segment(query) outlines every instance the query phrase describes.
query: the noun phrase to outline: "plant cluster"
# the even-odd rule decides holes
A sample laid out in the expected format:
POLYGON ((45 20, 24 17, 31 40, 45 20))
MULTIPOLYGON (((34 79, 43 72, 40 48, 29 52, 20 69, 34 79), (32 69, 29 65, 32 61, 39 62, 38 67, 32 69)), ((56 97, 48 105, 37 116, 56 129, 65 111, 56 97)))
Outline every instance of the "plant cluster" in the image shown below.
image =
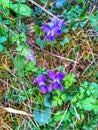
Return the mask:
POLYGON ((98 130, 98 48, 98 13, 97 0, 52 0, 0 0, 0 130, 6 129, 15 130, 54 130, 98 130))
POLYGON ((48 71, 48 76, 53 80, 52 84, 50 81, 51 85, 50 83, 49 87, 45 84, 46 80, 46 79, 45 75, 42 74, 38 77, 40 78, 35 79, 34 82, 40 86, 40 91, 43 93, 51 92, 54 88, 54 90, 59 89, 61 90, 59 91, 63 91, 63 87, 61 83, 60 82, 65 76, 66 75, 62 72, 57 73, 57 74, 53 71, 48 71))

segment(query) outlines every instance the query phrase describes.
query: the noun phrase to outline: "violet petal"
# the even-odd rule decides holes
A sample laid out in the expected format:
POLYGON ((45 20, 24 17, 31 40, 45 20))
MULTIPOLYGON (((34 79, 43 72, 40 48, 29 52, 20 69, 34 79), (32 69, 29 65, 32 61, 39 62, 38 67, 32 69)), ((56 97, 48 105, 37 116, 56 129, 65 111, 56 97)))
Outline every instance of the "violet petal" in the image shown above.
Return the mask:
POLYGON ((57 26, 53 26, 52 29, 52 30, 55 35, 59 35, 59 32, 61 32, 61 28, 60 30, 58 24, 57 26))
POLYGON ((55 34, 58 35, 62 35, 62 33, 61 29, 58 29, 55 34))
POLYGON ((47 34, 44 38, 44 40, 45 42, 48 37, 47 34))
POLYGON ((57 18, 53 18, 52 21, 53 25, 58 25, 58 19, 57 18))
POLYGON ((60 20, 59 25, 60 29, 63 25, 64 27, 65 21, 63 18, 62 20, 60 20))
POLYGON ((43 25, 42 28, 44 31, 48 33, 51 29, 52 28, 48 25, 43 25))
POLYGON ((54 81, 53 86, 54 90, 59 89, 61 90, 59 91, 63 91, 64 89, 61 83, 55 82, 54 81))
POLYGON ((56 76, 56 73, 53 71, 48 71, 48 76, 53 80, 55 80, 56 76))
POLYGON ((48 87, 45 85, 40 85, 40 89, 41 93, 45 94, 46 93, 48 92, 48 87))
POLYGON ((59 84, 59 88, 61 92, 64 90, 63 86, 61 85, 63 84, 59 84))
POLYGON ((40 82, 46 82, 46 78, 44 74, 41 74, 38 79, 39 79, 40 82))
POLYGON ((50 35, 48 36, 47 37, 50 42, 54 42, 54 36, 50 35))
POLYGON ((51 83, 50 86, 48 88, 48 92, 51 92, 53 88, 53 85, 51 83))
POLYGON ((62 72, 58 73, 56 77, 58 80, 62 80, 65 76, 66 75, 62 72))
POLYGON ((39 84, 40 82, 38 78, 35 78, 34 81, 34 83, 39 84))
POLYGON ((59 83, 57 82, 53 82, 55 83, 52 83, 54 90, 58 89, 59 87, 59 83))

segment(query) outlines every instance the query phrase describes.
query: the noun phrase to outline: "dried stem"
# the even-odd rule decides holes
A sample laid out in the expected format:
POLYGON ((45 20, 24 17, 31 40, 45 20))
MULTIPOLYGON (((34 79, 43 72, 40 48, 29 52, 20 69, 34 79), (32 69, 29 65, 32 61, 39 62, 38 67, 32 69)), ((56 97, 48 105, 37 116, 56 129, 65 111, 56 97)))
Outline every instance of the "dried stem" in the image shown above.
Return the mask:
POLYGON ((30 0, 28 1, 40 8, 45 12, 51 16, 52 17, 57 18, 57 16, 56 16, 47 10, 36 2, 32 0, 30 0))
POLYGON ((70 104, 68 104, 63 116, 61 120, 55 129, 56 130, 58 129, 64 119, 65 116, 68 110, 70 104))
POLYGON ((76 114, 76 120, 80 120, 79 114, 78 113, 74 105, 72 103, 71 105, 73 108, 76 114))
POLYGON ((78 63, 78 62, 64 57, 60 56, 57 55, 52 53, 40 48, 35 45, 29 40, 27 40, 27 43, 38 50, 42 51, 43 52, 53 56, 59 58, 59 59, 68 61, 74 63, 78 63))
POLYGON ((89 68, 95 61, 95 58, 87 67, 82 74, 83 76, 85 73, 89 68))

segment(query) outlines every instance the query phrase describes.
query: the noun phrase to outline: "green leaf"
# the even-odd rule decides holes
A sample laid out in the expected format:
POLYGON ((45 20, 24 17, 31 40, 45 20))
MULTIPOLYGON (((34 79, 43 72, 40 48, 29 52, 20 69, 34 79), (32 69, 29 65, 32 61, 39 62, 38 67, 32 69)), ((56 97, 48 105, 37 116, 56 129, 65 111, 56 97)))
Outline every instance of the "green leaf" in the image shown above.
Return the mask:
POLYGON ((24 42, 26 42, 26 37, 25 33, 21 32, 23 33, 17 34, 13 34, 11 38, 12 43, 17 43, 18 45, 24 42))
POLYGON ((50 107, 51 109, 52 105, 52 100, 50 98, 50 94, 46 94, 44 98, 44 104, 46 107, 50 107))
POLYGON ((90 91, 92 94, 93 98, 98 98, 98 84, 97 84, 93 82, 92 82, 89 87, 90 87, 90 91))
POLYGON ((28 75, 32 74, 32 72, 37 72, 38 70, 38 68, 33 65, 35 65, 34 61, 30 62, 29 62, 25 68, 25 74, 28 75))
POLYGON ((44 125, 49 123, 49 119, 51 118, 51 109, 49 108, 47 108, 43 111, 34 110, 34 119, 35 119, 38 124, 39 122, 39 125, 44 125))
POLYGON ((98 70, 95 74, 95 78, 98 78, 98 70))
POLYGON ((85 89, 81 87, 80 88, 80 93, 83 95, 85 93, 85 89))
MULTIPOLYGON (((36 15, 40 16, 42 13, 42 9, 38 7, 35 7, 35 11, 36 15)), ((39 21, 40 23, 40 20, 39 21)), ((36 20, 36 22, 37 22, 37 21, 36 20)))
POLYGON ((64 66, 58 66, 57 70, 58 68, 58 71, 63 71, 64 70, 64 66))
MULTIPOLYGON (((70 100, 73 100, 73 96, 69 95, 66 97, 66 101, 70 101, 70 100)), ((75 98, 75 97, 74 97, 75 98)), ((74 99, 75 100, 75 99, 74 99)))
POLYGON ((6 30, 1 24, 0 26, 0 35, 3 36, 7 36, 6 30))
POLYGON ((20 52, 20 55, 25 56, 27 56, 29 53, 29 48, 28 44, 21 44, 20 46, 20 44, 16 47, 16 51, 20 52))
POLYGON ((21 39, 21 42, 26 42, 26 34, 22 32, 22 33, 19 34, 19 38, 21 39))
POLYGON ((88 20, 93 21, 95 20, 95 16, 94 15, 90 15, 88 18, 88 20))
POLYGON ((86 23, 85 21, 78 23, 81 25, 79 26, 83 28, 86 24, 86 23))
POLYGON ((65 93, 61 95, 61 99, 64 101, 66 101, 66 94, 65 93))
POLYGON ((3 36, 1 37, 0 38, 0 43, 4 43, 7 39, 7 37, 3 36))
POLYGON ((59 111, 56 113, 55 114, 53 117, 53 120, 56 121, 60 121, 62 118, 64 114, 64 111, 59 111))
POLYGON ((40 35, 40 32, 41 30, 39 26, 35 25, 34 28, 36 34, 39 35, 40 35))
POLYGON ((58 104, 57 100, 53 100, 52 105, 54 107, 58 105, 58 104))
MULTIPOLYGON (((28 27, 25 23, 21 23, 20 25, 16 26, 17 30, 20 32, 21 30, 22 33, 29 32, 30 32, 29 28, 28 27)), ((21 36, 20 35, 20 37, 21 37, 21 36)))
MULTIPOLYGON (((57 122, 57 121, 61 121, 64 114, 64 111, 59 111, 56 113, 55 114, 53 117, 53 120, 57 122)), ((63 120, 63 121, 67 121, 69 118, 70 113, 68 111, 65 115, 64 119, 63 120)))
POLYGON ((79 52, 80 48, 80 45, 77 45, 75 48, 75 53, 79 52))
POLYGON ((77 0, 78 3, 83 3, 85 1, 83 0, 77 0))
POLYGON ((29 88, 27 91, 27 93, 30 97, 34 92, 33 88, 29 88))
POLYGON ((2 23, 8 25, 10 24, 10 20, 3 20, 2 23))
POLYGON ((71 27, 72 27, 72 30, 76 30, 78 26, 78 23, 74 23, 71 27))
POLYGON ((8 7, 9 9, 10 5, 10 0, 0 0, 0 5, 5 6, 3 7, 8 7))
POLYGON ((56 0, 56 6, 57 8, 61 8, 65 6, 66 2, 66 0, 56 0))
POLYGON ((95 29, 96 32, 98 32, 98 26, 96 26, 95 29))
POLYGON ((46 40, 46 44, 49 45, 55 45, 57 43, 56 40, 52 42, 51 42, 48 40, 46 40))
POLYGON ((25 67, 26 71, 29 71, 33 69, 34 67, 34 62, 30 62, 26 67, 26 69, 25 67))
POLYGON ((60 42, 60 45, 63 46, 67 43, 69 43, 69 39, 68 38, 64 38, 64 40, 60 42))
POLYGON ((15 0, 20 3, 25 3, 27 1, 25 0, 15 0))
POLYGON ((27 63, 27 62, 24 58, 23 56, 19 55, 17 55, 14 59, 15 69, 19 72, 17 73, 21 76, 24 76, 24 69, 27 63))
POLYGON ((87 98, 83 101, 82 106, 86 111, 91 111, 93 109, 93 105, 91 104, 92 100, 92 97, 89 97, 87 98))
POLYGON ((22 102, 23 101, 27 99, 26 93, 25 95, 24 91, 20 91, 22 92, 20 93, 19 98, 21 98, 22 102))
POLYGON ((0 52, 4 51, 3 50, 3 47, 0 43, 0 52))
POLYGON ((91 25, 92 27, 97 26, 98 22, 96 21, 92 21, 91 25))
POLYGON ((93 108, 95 113, 98 113, 98 104, 93 106, 95 107, 93 108))
POLYGON ((62 32, 66 33, 70 30, 69 29, 64 27, 62 30, 62 32))
MULTIPOLYGON (((61 91, 58 89, 56 90, 56 94, 58 94, 56 95, 57 97, 61 95, 61 91), (57 96, 57 95, 59 95, 57 96)), ((57 99, 58 99, 58 98, 57 99)))
POLYGON ((65 76, 64 81, 64 87, 67 88, 71 87, 73 83, 77 82, 76 81, 75 76, 75 74, 69 74, 65 76))
POLYGON ((31 16, 31 10, 27 5, 23 4, 13 4, 11 7, 12 10, 18 14, 24 15, 25 16, 29 16, 27 17, 31 16))
POLYGON ((45 42, 39 38, 37 38, 36 41, 37 45, 41 47, 39 48, 43 48, 45 46, 45 42))
POLYGON ((44 4, 46 4, 47 0, 39 0, 44 4))
POLYGON ((62 99, 59 99, 58 102, 59 105, 62 105, 63 102, 62 99))

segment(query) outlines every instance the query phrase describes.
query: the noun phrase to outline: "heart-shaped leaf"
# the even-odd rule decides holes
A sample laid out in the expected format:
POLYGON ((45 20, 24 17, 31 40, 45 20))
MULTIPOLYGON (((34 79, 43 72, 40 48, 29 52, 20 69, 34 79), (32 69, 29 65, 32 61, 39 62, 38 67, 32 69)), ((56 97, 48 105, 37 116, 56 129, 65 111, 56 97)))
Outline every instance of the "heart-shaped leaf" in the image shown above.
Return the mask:
POLYGON ((52 107, 52 100, 50 98, 50 94, 46 94, 46 96, 44 98, 44 105, 47 107, 52 107))
POLYGON ((51 119, 51 109, 49 108, 47 108, 43 111, 34 110, 34 114, 33 112, 34 116, 34 120, 35 119, 38 124, 39 122, 39 125, 42 125, 50 123, 49 122, 50 117, 51 119))
POLYGON ((56 0, 56 6, 57 8, 61 8, 65 6, 66 2, 66 0, 56 0))
POLYGON ((18 14, 24 15, 25 16, 29 16, 27 17, 31 16, 31 10, 27 5, 23 4, 13 4, 11 7, 12 10, 18 14))

